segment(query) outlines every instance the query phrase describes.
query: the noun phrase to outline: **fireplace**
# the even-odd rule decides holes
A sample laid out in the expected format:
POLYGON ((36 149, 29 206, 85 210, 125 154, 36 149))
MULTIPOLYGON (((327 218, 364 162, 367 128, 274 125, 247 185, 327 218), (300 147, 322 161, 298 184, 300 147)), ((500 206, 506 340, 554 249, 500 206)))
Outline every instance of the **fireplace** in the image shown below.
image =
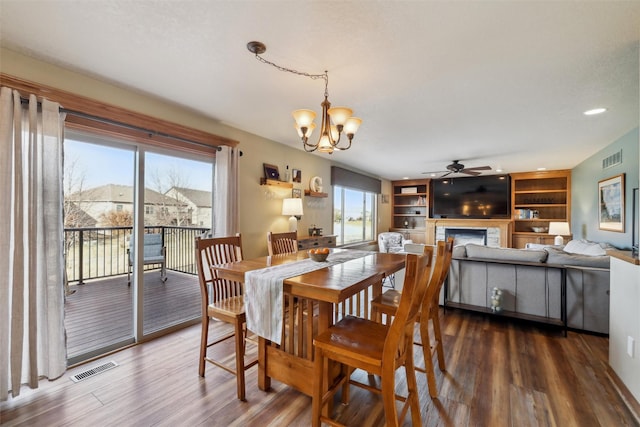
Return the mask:
POLYGON ((454 237, 454 245, 464 245, 468 243, 472 243, 482 245, 487 245, 487 229, 477 228, 445 228, 445 241, 450 237, 454 237))

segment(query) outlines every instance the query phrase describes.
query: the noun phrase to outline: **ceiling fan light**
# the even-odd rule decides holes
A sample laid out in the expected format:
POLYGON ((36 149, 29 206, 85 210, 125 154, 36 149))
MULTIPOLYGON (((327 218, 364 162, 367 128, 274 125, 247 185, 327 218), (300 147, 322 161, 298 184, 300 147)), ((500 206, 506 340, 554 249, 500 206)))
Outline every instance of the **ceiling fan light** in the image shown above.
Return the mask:
POLYGON ((333 123, 338 126, 344 126, 347 121, 351 116, 354 112, 352 110, 346 107, 334 107, 328 109, 328 113, 333 123))
POLYGON ((343 130, 347 135, 352 134, 352 135, 356 133, 358 129, 362 122, 362 119, 355 117, 350 117, 346 122, 343 130))
POLYGON ((316 114, 314 111, 306 109, 301 109, 295 110, 292 114, 299 128, 305 127, 309 128, 313 124, 316 114))

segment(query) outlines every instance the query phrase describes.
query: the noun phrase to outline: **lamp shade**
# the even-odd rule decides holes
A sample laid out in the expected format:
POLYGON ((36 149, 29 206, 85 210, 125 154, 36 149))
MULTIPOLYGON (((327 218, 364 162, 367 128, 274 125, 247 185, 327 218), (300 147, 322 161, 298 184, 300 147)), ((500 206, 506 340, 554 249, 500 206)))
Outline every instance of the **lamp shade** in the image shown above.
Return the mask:
POLYGON ((347 135, 356 133, 362 121, 360 118, 352 117, 346 121, 344 128, 344 131, 347 135))
POLYGON ((561 236, 570 234, 570 230, 569 223, 567 222, 550 222, 549 225, 549 229, 548 233, 551 235, 561 235, 561 236))
POLYGON ((296 216, 303 215, 303 206, 301 198, 287 198, 283 200, 282 211, 282 215, 296 216))
POLYGON ((310 127, 314 120, 316 115, 315 111, 305 109, 301 109, 293 112, 292 114, 296 123, 300 128, 305 127, 310 127))
POLYGON ((282 215, 289 215, 289 231, 297 231, 297 220, 296 216, 303 215, 303 207, 301 198, 287 198, 283 200, 282 215))
POLYGON ((351 116, 352 116, 353 112, 352 110, 346 107, 335 107, 328 109, 328 113, 331 118, 332 122, 336 125, 344 125, 351 116))

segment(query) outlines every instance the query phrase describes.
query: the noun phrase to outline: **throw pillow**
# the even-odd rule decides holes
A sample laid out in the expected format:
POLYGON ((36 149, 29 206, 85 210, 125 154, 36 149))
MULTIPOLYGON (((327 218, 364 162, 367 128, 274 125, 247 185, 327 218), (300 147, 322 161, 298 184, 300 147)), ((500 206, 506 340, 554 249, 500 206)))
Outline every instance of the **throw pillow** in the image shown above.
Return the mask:
POLYGON ((601 256, 606 255, 606 251, 597 243, 584 240, 572 240, 567 243, 563 250, 568 253, 578 254, 592 256, 601 256))

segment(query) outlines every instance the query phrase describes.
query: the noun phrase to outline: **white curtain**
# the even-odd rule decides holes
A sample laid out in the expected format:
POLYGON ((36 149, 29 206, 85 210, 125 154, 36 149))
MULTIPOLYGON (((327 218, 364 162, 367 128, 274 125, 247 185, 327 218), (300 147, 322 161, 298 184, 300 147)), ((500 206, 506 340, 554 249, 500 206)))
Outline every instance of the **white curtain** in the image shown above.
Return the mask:
POLYGON ((62 134, 64 117, 60 113, 58 104, 44 99, 40 107, 32 94, 27 105, 22 105, 19 93, 3 86, 0 90, 0 193, 2 197, 0 204, 0 237, 3 241, 0 245, 0 400, 7 400, 10 391, 13 397, 19 395, 22 383, 37 389, 39 377, 53 379, 62 375, 66 368, 66 353, 64 323, 63 252, 62 154, 62 134))
POLYGON ((239 150, 233 147, 223 146, 221 150, 216 153, 214 181, 214 203, 213 226, 212 230, 214 236, 231 236, 239 231, 238 192, 238 174, 239 150))

